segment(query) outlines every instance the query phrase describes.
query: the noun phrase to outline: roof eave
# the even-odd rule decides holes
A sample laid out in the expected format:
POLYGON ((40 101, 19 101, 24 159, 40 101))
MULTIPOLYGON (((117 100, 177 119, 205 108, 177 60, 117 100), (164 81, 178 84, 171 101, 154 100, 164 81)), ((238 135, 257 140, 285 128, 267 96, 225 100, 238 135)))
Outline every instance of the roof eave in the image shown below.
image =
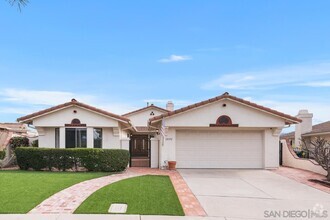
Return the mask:
POLYGON ((181 114, 194 109, 197 107, 201 107, 218 101, 225 100, 227 99, 232 101, 249 107, 266 113, 266 114, 270 114, 276 117, 278 117, 284 119, 286 125, 287 124, 297 124, 302 122, 302 120, 298 118, 291 116, 285 114, 259 105, 254 103, 249 102, 244 100, 230 95, 226 93, 222 95, 214 98, 190 105, 175 111, 162 114, 162 115, 149 119, 150 123, 155 123, 163 119, 163 118, 167 118, 176 115, 181 114), (268 111, 266 110, 269 109, 268 111))

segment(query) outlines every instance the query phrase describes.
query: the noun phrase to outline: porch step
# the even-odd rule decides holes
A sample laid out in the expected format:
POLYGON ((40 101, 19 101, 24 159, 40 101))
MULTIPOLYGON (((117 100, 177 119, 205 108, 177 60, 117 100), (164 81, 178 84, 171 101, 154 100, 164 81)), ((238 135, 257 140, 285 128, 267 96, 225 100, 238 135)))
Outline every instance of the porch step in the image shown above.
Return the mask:
POLYGON ((131 158, 131 167, 149 167, 149 158, 131 158))

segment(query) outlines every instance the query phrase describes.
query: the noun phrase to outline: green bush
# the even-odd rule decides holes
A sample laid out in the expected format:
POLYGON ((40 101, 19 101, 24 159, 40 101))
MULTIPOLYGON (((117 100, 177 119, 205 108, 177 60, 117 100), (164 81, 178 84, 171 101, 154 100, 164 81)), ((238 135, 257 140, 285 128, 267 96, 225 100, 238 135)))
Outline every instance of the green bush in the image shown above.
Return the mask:
POLYGON ((0 160, 4 159, 6 154, 5 150, 1 150, 3 151, 0 151, 0 160))
POLYGON ((12 137, 10 140, 9 144, 10 144, 11 149, 16 149, 18 147, 29 147, 29 139, 26 137, 12 137))
POLYGON ((38 140, 34 140, 33 142, 32 140, 31 146, 34 147, 38 147, 38 140))
POLYGON ((18 147, 15 151, 16 156, 18 165, 21 169, 25 170, 29 169, 38 170, 46 169, 51 170, 54 168, 64 171, 69 169, 73 169, 77 170, 79 166, 85 168, 89 171, 118 172, 125 170, 128 164, 129 160, 129 153, 127 150, 117 149, 97 149, 81 148, 65 149, 45 148, 23 147, 18 147))

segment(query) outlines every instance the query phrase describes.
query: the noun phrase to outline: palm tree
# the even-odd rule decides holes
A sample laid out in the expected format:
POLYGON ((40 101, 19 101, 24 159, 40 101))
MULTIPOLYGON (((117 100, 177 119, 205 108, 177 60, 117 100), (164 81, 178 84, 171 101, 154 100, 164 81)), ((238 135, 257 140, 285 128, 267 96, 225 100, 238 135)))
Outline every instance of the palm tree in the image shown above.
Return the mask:
POLYGON ((20 12, 21 10, 21 8, 25 6, 29 3, 29 0, 6 0, 8 1, 10 5, 15 6, 13 5, 17 5, 17 6, 20 12))

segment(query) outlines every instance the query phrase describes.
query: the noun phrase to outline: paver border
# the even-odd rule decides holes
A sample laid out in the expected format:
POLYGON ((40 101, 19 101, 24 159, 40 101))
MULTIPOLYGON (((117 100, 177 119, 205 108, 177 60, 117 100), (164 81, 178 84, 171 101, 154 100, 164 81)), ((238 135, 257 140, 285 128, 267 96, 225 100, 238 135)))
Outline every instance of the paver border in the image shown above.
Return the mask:
POLYGON ((273 172, 277 174, 288 178, 298 182, 304 184, 322 191, 330 194, 330 188, 314 182, 309 181, 309 179, 317 179, 321 180, 326 178, 326 177, 320 174, 309 171, 296 168, 282 166, 277 169, 271 170, 271 172, 273 172))
POLYGON ((165 175, 169 176, 176 192, 184 212, 186 216, 206 216, 206 213, 199 202, 186 183, 180 174, 176 171, 163 170, 147 168, 129 168, 121 174, 115 174, 94 179, 84 181, 76 184, 56 193, 45 200, 27 213, 30 214, 73 214, 75 210, 79 207, 81 203, 87 199, 91 195, 98 190, 103 187, 118 181, 134 177, 146 175, 165 175))

